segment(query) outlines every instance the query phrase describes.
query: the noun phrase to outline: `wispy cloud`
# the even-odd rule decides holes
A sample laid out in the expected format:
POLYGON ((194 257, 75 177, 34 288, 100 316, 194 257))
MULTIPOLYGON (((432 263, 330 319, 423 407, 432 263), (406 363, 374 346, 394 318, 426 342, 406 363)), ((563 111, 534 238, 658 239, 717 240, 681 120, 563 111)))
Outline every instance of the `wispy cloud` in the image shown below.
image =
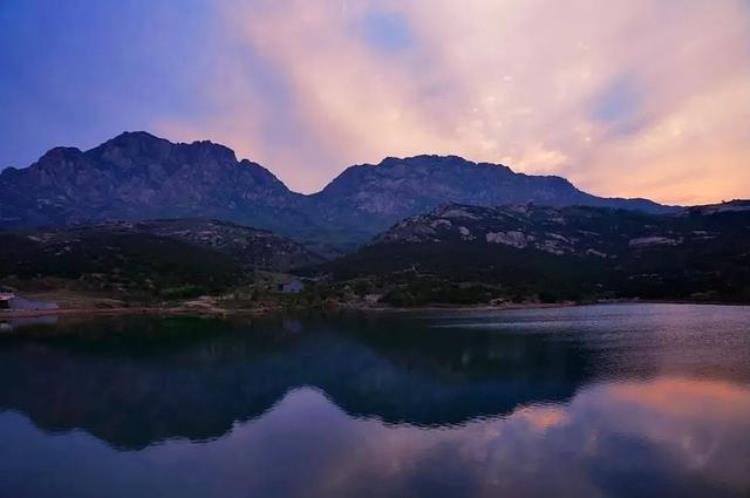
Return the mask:
POLYGON ((238 99, 236 108, 195 129, 196 137, 212 129, 233 129, 225 138, 244 154, 259 156, 293 186, 308 191, 319 188, 346 164, 376 161, 385 156, 428 152, 460 154, 474 159, 506 163, 525 172, 564 174, 584 188, 605 195, 650 196, 666 202, 705 202, 746 195, 750 190, 750 131, 750 7, 744 1, 720 0, 598 2, 587 0, 565 2, 496 0, 381 2, 294 1, 281 3, 267 1, 227 2, 224 11, 228 32, 235 33, 247 48, 274 66, 288 93, 284 105, 250 108, 242 103, 254 97, 253 82, 240 80, 219 90, 222 99, 238 99), (283 147, 259 134, 276 115, 295 122, 295 134, 283 147), (259 121, 240 126, 242 114, 258 110, 259 121))
MULTIPOLYGON (((180 2, 158 1, 160 18, 178 13, 190 23, 118 22, 130 9, 145 13, 152 3, 129 1, 138 8, 122 8, 111 31, 121 37, 112 41, 106 32, 95 32, 102 64, 89 69, 103 75, 96 87, 87 88, 79 70, 61 73, 55 87, 80 89, 80 110, 81 129, 90 130, 104 119, 108 129, 141 125, 175 139, 209 138, 233 146, 239 154, 263 162, 294 188, 309 192, 318 189, 349 164, 378 161, 385 156, 451 152, 476 160, 506 163, 519 171, 565 175, 582 188, 602 195, 647 196, 665 202, 695 203, 750 196, 750 4, 745 0, 568 0, 408 0, 222 0, 215 2, 192 0, 193 9, 183 9, 180 2), (124 64, 106 66, 107 52, 128 55, 124 64), (123 27, 145 26, 131 44, 123 27), (168 56, 174 39, 181 42, 174 56, 168 56), (129 113, 110 102, 126 102, 129 113), (187 93, 194 101, 180 110, 187 93), (185 30, 178 36, 165 30, 185 30)), ((70 137, 77 127, 61 121, 57 127, 70 137)), ((24 123, 40 122, 28 115, 24 123)), ((26 132, 38 129, 27 123, 26 132)))

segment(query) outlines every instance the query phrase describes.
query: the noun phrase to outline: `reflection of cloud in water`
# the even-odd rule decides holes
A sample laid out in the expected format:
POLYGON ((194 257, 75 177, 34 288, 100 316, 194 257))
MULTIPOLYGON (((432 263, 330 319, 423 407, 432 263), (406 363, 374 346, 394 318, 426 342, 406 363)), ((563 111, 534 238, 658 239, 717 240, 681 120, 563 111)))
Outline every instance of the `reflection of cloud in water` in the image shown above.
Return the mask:
MULTIPOLYGON (((599 475, 632 472, 647 477, 659 471, 680 496, 700 496, 713 489, 718 497, 725 491, 740 492, 749 488, 747 463, 750 449, 750 390, 722 381, 692 381, 688 379, 662 379, 651 382, 606 383, 586 388, 565 405, 533 405, 520 408, 508 416, 473 422, 461 427, 426 430, 405 426, 386 426, 374 420, 351 420, 314 390, 303 389, 292 392, 271 413, 236 430, 236 439, 255 439, 254 432, 266 432, 270 426, 279 437, 288 431, 307 446, 327 446, 318 439, 326 438, 332 446, 316 455, 319 488, 304 488, 312 496, 351 496, 361 491, 359 482, 378 482, 375 495, 407 496, 420 493, 420 484, 438 489, 458 476, 470 496, 497 496, 505 491, 514 495, 594 496, 614 490, 602 488, 599 475), (703 409, 673 412, 665 401, 673 398, 703 409), (304 415, 309 427, 289 422, 304 415), (446 459, 436 463, 434 454, 446 459)), ((264 466, 265 453, 259 452, 257 465, 264 466)), ((632 482, 630 492, 638 491, 638 482, 632 482)), ((288 455, 290 459, 295 450, 288 447, 288 455)))
POLYGON ((8 496, 126 496, 136 488, 139 495, 216 496, 681 496, 750 496, 750 345, 747 341, 750 308, 658 305, 539 310, 481 316, 458 314, 425 320, 406 317, 310 317, 297 321, 255 320, 252 327, 231 321, 188 319, 119 318, 71 325, 26 330, 0 337, 0 409, 9 410, 0 416, 0 479, 8 496), (527 328, 506 331, 429 328, 436 323, 461 323, 524 321, 527 328))
MULTIPOLYGON (((429 429, 383 423, 375 419, 352 419, 317 389, 301 388, 289 392, 273 409, 254 421, 235 425, 230 433, 217 440, 201 444, 173 440, 135 452, 119 453, 76 432, 48 440, 15 414, 5 414, 0 429, 0 441, 13 446, 15 437, 28 437, 29 461, 51 454, 60 459, 49 478, 60 490, 75 489, 75 480, 85 474, 90 486, 117 497, 119 480, 153 495, 162 483, 169 480, 181 496, 237 495, 268 496, 502 496, 614 496, 659 495, 667 490, 676 496, 710 496, 741 495, 749 489, 748 459, 750 448, 750 390, 724 381, 695 381, 683 378, 664 378, 648 382, 603 383, 586 387, 567 403, 524 406, 505 416, 471 422, 463 426, 429 429), (115 476, 106 475, 113 467, 118 469, 115 476), (668 400, 678 400, 676 410, 668 400), (7 433, 15 427, 19 436, 7 433)), ((0 469, 16 466, 4 463, 0 469)))

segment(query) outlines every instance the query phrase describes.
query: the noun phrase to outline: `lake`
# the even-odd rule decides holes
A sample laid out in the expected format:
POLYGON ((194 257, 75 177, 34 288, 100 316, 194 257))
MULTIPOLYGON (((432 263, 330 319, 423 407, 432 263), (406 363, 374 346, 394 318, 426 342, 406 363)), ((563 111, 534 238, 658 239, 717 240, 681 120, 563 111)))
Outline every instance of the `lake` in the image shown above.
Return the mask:
POLYGON ((252 320, 129 317, 33 324, 0 332, 0 497, 40 497, 487 497, 508 496, 717 497, 750 496, 750 307, 637 304, 526 310, 308 316, 252 320))

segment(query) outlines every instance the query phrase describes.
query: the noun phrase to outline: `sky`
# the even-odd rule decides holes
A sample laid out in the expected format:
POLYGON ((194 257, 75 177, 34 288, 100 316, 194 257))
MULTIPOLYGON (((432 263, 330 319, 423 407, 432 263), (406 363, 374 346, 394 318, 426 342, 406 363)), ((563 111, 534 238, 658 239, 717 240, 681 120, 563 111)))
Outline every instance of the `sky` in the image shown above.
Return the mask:
POLYGON ((750 197, 750 0, 279 0, 0 0, 0 166, 28 166, 52 146, 69 145, 87 149, 124 131, 145 130, 174 141, 211 140, 233 148, 239 157, 261 162, 293 190, 316 192, 349 165, 426 153, 460 155, 470 160, 503 163, 522 173, 563 175, 582 189, 599 195, 650 198, 664 203, 695 204, 750 197))

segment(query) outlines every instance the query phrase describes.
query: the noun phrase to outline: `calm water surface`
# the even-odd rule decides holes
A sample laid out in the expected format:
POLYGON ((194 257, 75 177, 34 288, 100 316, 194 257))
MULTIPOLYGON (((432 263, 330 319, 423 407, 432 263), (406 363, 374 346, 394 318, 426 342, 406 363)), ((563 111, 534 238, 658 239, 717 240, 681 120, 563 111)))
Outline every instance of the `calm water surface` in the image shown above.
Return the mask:
POLYGON ((750 496, 750 307, 655 305, 612 305, 560 309, 343 317, 314 317, 248 322, 182 318, 118 318, 76 323, 30 324, 0 332, 0 497, 319 497, 676 496, 750 496))

